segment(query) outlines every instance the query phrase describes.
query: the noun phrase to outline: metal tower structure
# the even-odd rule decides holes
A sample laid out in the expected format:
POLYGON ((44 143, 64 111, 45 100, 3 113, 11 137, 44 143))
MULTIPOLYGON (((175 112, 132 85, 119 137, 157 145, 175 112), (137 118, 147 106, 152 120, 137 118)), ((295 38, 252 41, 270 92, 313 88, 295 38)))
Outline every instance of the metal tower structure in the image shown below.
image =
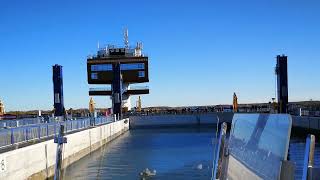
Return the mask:
MULTIPOLYGON (((57 64, 53 66, 53 79, 54 99, 54 110, 55 108, 54 114, 58 119, 58 121, 63 121, 65 118, 64 98, 63 95, 63 81, 62 66, 57 64)), ((63 145, 65 143, 67 143, 67 139, 64 135, 64 125, 60 124, 58 132, 58 135, 54 137, 54 141, 57 145, 56 156, 56 160, 55 169, 54 180, 58 180, 62 179, 62 163, 63 157, 62 159, 63 145)))
POLYGON ((112 96, 113 112, 114 114, 118 114, 120 117, 122 113, 122 104, 123 94, 122 83, 123 85, 121 71, 120 66, 120 62, 113 64, 113 72, 114 70, 113 76, 112 87, 111 85, 112 91, 112 96))
POLYGON ((135 48, 129 47, 128 34, 127 28, 124 32, 124 47, 117 47, 113 45, 109 45, 104 48, 99 49, 96 55, 89 56, 87 60, 87 68, 88 84, 107 85, 107 87, 101 88, 90 88, 89 93, 90 96, 110 96, 112 101, 112 113, 121 118, 122 112, 131 111, 130 95, 150 94, 147 86, 134 86, 133 84, 149 82, 148 57, 142 53, 143 44, 138 42, 135 48))
POLYGON ((288 109, 288 81, 287 62, 287 56, 283 55, 278 55, 276 58, 277 64, 275 70, 275 71, 277 78, 277 88, 278 106, 278 113, 287 113, 288 109))
POLYGON ((53 80, 54 98, 54 116, 59 117, 63 117, 65 114, 64 102, 63 91, 63 81, 62 66, 57 64, 53 66, 53 80))

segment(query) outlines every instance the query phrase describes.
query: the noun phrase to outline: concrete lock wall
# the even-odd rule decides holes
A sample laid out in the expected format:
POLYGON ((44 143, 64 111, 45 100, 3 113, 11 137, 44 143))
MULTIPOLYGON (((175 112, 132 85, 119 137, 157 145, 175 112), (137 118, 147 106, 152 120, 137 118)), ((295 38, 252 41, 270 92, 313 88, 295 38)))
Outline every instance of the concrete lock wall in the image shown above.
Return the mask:
POLYGON ((298 127, 307 129, 316 130, 320 130, 320 119, 319 117, 315 117, 299 116, 292 116, 293 122, 293 127, 298 127))
MULTIPOLYGON (((56 159, 56 150, 57 146, 52 139, 47 141, 25 147, 0 154, 0 179, 12 180, 21 179, 44 179, 54 175, 54 167, 56 159)), ((119 121, 73 133, 66 136, 68 142, 64 144, 63 157, 63 167, 66 167, 76 161, 110 141, 129 129, 129 119, 124 119, 119 121)))
POLYGON ((131 116, 130 119, 130 127, 133 128, 147 127, 154 126, 158 127, 161 126, 176 126, 197 125, 207 125, 214 124, 218 123, 218 118, 220 122, 225 122, 232 123, 233 113, 227 113, 229 112, 225 113, 215 113, 193 114, 182 115, 180 114, 162 115, 158 115, 138 116, 131 116))
MULTIPOLYGON (((216 124, 219 117, 219 122, 224 122, 231 123, 234 113, 230 112, 220 112, 216 113, 192 114, 181 114, 159 115, 137 116, 130 116, 130 127, 133 128, 147 127, 156 126, 156 127, 163 126, 176 126, 193 125, 197 125, 216 124)), ((318 117, 295 116, 291 116, 293 121, 292 124, 293 128, 300 128, 308 130, 313 130, 320 131, 320 118, 318 117)))

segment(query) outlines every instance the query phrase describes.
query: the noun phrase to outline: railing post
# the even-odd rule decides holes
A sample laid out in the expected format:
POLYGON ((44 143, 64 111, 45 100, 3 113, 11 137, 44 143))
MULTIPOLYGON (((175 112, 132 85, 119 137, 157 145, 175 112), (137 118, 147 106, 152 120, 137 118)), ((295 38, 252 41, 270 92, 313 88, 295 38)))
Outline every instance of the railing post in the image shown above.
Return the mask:
POLYGON ((25 140, 28 141, 28 127, 26 127, 25 132, 25 140))
POLYGON ((14 144, 14 134, 13 130, 15 129, 11 128, 11 144, 14 144))
POLYGON ((214 147, 214 158, 215 158, 212 171, 212 180, 219 179, 224 179, 224 177, 221 177, 219 176, 224 174, 224 173, 226 162, 225 157, 226 137, 227 129, 227 125, 224 121, 221 125, 218 139, 217 146, 214 147), (218 168, 221 167, 223 168, 218 168))
POLYGON ((40 140, 41 136, 41 124, 39 124, 38 127, 38 137, 40 140))
MULTIPOLYGON (((310 140, 315 138, 311 136, 315 136, 310 134, 309 134, 307 138, 306 139, 305 151, 304 156, 303 170, 302 175, 302 180, 307 180, 308 176, 308 168, 309 164, 313 163, 313 160, 311 159, 310 158, 310 149, 314 147, 313 146, 311 142, 312 141, 310 140)), ((313 157, 313 153, 311 153, 311 154, 313 157)))
POLYGON ((310 143, 309 154, 308 169, 308 179, 314 179, 312 178, 313 176, 314 163, 314 159, 315 143, 315 137, 314 135, 310 135, 310 143))
POLYGON ((47 123, 46 128, 46 135, 48 138, 49 134, 49 127, 48 129, 49 125, 47 123))

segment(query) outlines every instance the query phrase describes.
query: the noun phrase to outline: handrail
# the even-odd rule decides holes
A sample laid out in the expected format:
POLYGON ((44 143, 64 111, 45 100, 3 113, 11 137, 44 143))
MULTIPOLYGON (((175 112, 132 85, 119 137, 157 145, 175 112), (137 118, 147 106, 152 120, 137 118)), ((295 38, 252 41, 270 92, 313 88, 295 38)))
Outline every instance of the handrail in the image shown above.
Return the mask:
POLYGON ((35 140, 40 139, 51 137, 58 134, 59 130, 59 124, 63 124, 65 128, 64 131, 68 133, 72 132, 91 127, 93 125, 100 125, 109 123, 113 121, 112 117, 99 117, 97 118, 88 118, 84 119, 70 120, 59 122, 55 122, 35 124, 24 126, 5 129, 0 129, 0 149, 12 145, 35 140))

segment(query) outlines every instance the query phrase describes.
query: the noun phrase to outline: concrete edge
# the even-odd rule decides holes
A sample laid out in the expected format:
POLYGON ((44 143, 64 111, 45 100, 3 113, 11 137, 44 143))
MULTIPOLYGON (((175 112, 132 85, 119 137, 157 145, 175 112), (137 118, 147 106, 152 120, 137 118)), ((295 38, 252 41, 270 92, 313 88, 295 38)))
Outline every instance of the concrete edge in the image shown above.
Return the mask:
MULTIPOLYGON (((112 141, 119 136, 123 134, 129 130, 129 128, 126 128, 113 135, 112 136, 102 140, 101 141, 94 144, 92 144, 92 147, 88 147, 78 152, 73 155, 68 157, 63 160, 63 165, 62 165, 64 169, 66 168, 77 161, 86 156, 97 150, 102 146, 112 141)), ((51 166, 46 169, 32 175, 27 179, 30 179, 35 180, 46 179, 50 178, 54 176, 54 171, 55 165, 51 166)))

